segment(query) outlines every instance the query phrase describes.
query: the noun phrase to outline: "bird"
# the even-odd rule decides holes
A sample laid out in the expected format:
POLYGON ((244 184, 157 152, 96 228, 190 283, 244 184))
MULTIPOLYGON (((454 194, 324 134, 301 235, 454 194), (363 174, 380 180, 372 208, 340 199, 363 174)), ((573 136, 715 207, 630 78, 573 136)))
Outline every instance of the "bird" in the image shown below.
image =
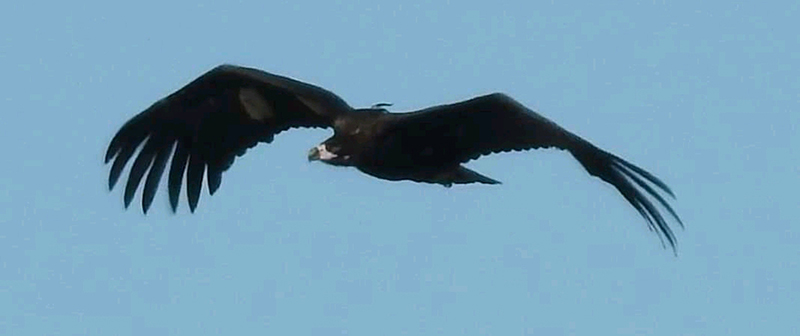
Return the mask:
POLYGON ((532 110, 505 93, 494 92, 451 103, 405 112, 388 112, 386 102, 366 108, 353 108, 339 96, 319 86, 252 67, 223 63, 208 70, 184 86, 159 100, 124 123, 113 136, 106 150, 105 164, 112 162, 108 182, 109 192, 113 189, 126 165, 139 150, 130 168, 123 198, 127 210, 143 178, 142 211, 147 213, 171 157, 166 184, 172 212, 177 210, 185 174, 186 194, 190 211, 195 213, 205 176, 209 195, 213 195, 221 185, 222 175, 249 149, 260 143, 272 143, 278 133, 297 128, 333 128, 333 135, 309 150, 306 159, 335 166, 352 167, 365 174, 382 180, 437 184, 446 187, 465 184, 497 185, 499 181, 467 168, 464 164, 483 156, 505 152, 552 148, 568 151, 589 174, 613 186, 630 205, 645 219, 650 230, 655 231, 665 248, 664 237, 674 251, 676 246, 675 235, 653 200, 661 205, 683 228, 683 222, 659 191, 676 199, 671 189, 653 174, 591 143, 532 110))

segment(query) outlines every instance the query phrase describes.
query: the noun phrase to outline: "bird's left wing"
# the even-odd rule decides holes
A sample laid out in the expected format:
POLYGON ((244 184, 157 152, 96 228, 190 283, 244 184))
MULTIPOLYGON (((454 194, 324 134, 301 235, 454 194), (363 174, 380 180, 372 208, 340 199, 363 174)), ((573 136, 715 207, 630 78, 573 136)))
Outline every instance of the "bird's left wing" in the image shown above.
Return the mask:
POLYGON ((109 189, 113 188, 126 164, 133 156, 137 148, 145 142, 131 167, 124 195, 125 207, 129 205, 140 182, 147 172, 142 199, 142 209, 146 213, 152 201, 168 159, 172 157, 168 182, 169 197, 173 211, 176 209, 183 178, 186 172, 187 196, 191 211, 196 209, 205 173, 211 195, 220 187, 222 173, 230 167, 236 156, 240 156, 259 142, 271 142, 276 134, 293 127, 330 127, 337 115, 352 109, 347 103, 334 94, 316 86, 251 68, 229 65, 221 65, 205 73, 177 91, 162 99, 128 121, 119 129, 108 146, 105 158, 106 163, 114 160, 109 177, 109 189))
POLYGON ((595 176, 614 186, 631 205, 647 220, 650 227, 665 237, 674 250, 676 242, 674 234, 656 207, 637 186, 654 198, 683 226, 676 212, 650 184, 675 197, 667 185, 648 172, 592 144, 524 106, 512 98, 502 93, 494 93, 451 104, 441 105, 414 112, 398 114, 387 136, 401 137, 404 150, 433 152, 423 160, 438 160, 442 163, 448 162, 463 163, 481 156, 493 153, 553 147, 569 151, 591 175, 595 176))

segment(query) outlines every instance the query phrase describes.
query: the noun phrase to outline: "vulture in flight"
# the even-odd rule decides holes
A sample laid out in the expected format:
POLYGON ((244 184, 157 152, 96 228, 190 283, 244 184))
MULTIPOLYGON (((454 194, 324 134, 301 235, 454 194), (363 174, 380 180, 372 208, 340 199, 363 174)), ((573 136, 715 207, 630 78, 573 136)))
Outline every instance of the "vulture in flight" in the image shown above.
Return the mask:
POLYGON ((499 184, 496 180, 469 169, 462 164, 481 156, 494 153, 545 148, 556 148, 568 151, 591 174, 614 186, 619 192, 646 220, 650 227, 675 250, 676 238, 650 197, 662 206, 683 226, 675 212, 655 188, 675 198, 668 186, 652 174, 613 154, 603 150, 529 109, 504 93, 493 93, 450 104, 440 105, 405 113, 389 113, 383 104, 361 109, 354 108, 334 93, 313 85, 253 68, 224 64, 210 70, 127 121, 117 132, 106 149, 105 162, 113 161, 109 177, 109 190, 113 189, 124 167, 141 147, 130 169, 124 192, 124 203, 127 208, 143 178, 142 210, 146 213, 151 204, 170 157, 167 186, 172 211, 176 210, 185 174, 187 200, 192 213, 197 206, 204 176, 211 195, 220 187, 222 175, 238 157, 260 142, 270 143, 278 133, 295 127, 333 128, 334 135, 308 151, 308 160, 339 166, 350 166, 376 178, 394 181, 403 180, 438 184, 448 187, 454 184, 499 184))

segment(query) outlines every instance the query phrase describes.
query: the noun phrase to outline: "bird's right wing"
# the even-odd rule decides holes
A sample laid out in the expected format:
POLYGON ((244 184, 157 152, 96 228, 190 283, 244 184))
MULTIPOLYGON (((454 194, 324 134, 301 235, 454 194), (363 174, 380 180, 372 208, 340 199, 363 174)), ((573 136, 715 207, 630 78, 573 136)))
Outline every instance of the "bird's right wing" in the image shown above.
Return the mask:
POLYGON ((177 91, 162 99, 128 121, 121 127, 111 141, 106 152, 105 163, 114 160, 109 177, 109 188, 113 189, 124 167, 141 143, 145 143, 132 165, 124 194, 125 207, 129 205, 140 182, 148 171, 142 198, 142 208, 145 214, 151 204, 161 177, 166 167, 168 158, 172 157, 168 182, 169 197, 172 209, 176 211, 183 177, 186 172, 187 196, 191 211, 196 208, 205 172, 210 193, 214 193, 220 185, 222 173, 230 167, 236 156, 240 156, 259 142, 271 142, 276 134, 293 127, 331 127, 337 115, 350 110, 350 106, 338 96, 319 87, 255 69, 231 65, 221 65, 207 72, 177 91))

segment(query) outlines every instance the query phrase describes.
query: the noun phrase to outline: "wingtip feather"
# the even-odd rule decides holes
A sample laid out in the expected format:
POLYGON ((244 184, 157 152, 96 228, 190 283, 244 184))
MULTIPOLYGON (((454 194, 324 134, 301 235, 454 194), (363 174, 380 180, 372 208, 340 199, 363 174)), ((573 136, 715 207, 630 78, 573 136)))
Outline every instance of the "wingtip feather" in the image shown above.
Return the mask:
POLYGON ((651 174, 611 154, 591 146, 587 146, 571 152, 591 175, 598 177, 616 188, 622 195, 640 214, 647 222, 650 229, 656 232, 662 244, 666 249, 665 238, 673 250, 677 250, 677 239, 664 218, 653 204, 634 184, 638 185, 653 197, 673 215, 678 223, 683 227, 683 223, 669 204, 651 187, 633 173, 636 173, 671 194, 671 190, 661 181, 651 174))
POLYGON ((205 172, 205 165, 198 154, 192 153, 190 156, 186 179, 187 186, 186 190, 191 212, 193 213, 198 204, 202 185, 203 176, 205 172))

